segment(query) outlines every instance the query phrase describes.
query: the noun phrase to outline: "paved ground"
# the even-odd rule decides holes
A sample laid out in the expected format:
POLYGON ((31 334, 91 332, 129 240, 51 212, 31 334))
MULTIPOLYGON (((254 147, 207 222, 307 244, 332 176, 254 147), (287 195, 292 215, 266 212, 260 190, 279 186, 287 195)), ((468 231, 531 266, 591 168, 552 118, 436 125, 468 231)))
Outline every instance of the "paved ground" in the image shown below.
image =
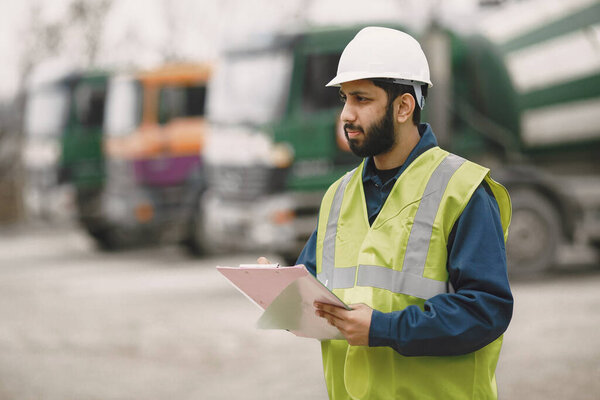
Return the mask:
MULTIPOLYGON (((260 312, 213 270, 215 265, 235 265, 253 260, 257 255, 251 254, 192 260, 173 247, 108 254, 97 252, 85 236, 72 229, 0 229, 0 399, 86 400, 90 399, 326 399, 318 342, 275 331, 258 331, 254 326, 260 312)), ((600 392, 600 336, 596 333, 600 324, 600 263, 588 260, 585 264, 541 279, 513 283, 516 305, 514 319, 507 333, 498 371, 501 399, 597 399, 600 392)))

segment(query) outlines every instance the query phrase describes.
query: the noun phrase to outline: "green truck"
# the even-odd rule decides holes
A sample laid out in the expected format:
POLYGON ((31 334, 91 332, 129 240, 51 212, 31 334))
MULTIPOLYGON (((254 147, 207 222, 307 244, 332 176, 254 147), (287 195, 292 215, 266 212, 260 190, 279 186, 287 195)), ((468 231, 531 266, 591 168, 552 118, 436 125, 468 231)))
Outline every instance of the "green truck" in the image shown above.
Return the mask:
POLYGON ((26 139, 24 149, 24 162, 26 173, 26 179, 24 195, 27 212, 32 218, 40 217, 48 219, 65 218, 76 218, 79 213, 77 198, 83 193, 97 192, 101 189, 104 181, 104 160, 102 148, 102 136, 104 109, 106 98, 108 74, 100 71, 70 73, 35 87, 29 91, 25 117, 26 139))
POLYGON ((333 29, 263 38, 225 52, 209 88, 208 110, 209 120, 209 133, 205 150, 207 189, 202 208, 207 244, 211 249, 234 250, 255 250, 276 252, 293 261, 315 227, 315 219, 323 193, 329 184, 360 161, 336 136, 341 132, 338 124, 341 105, 337 91, 323 86, 335 74, 341 50, 357 31, 356 29, 333 29))
MULTIPOLYGON (((432 123, 442 145, 449 150, 492 168, 492 176, 510 189, 513 205, 513 219, 507 248, 510 274, 528 274, 549 268, 557 262, 559 245, 599 241, 600 200, 600 77, 598 35, 600 8, 597 2, 583 2, 542 14, 517 8, 531 6, 524 2, 490 15, 486 29, 463 33, 435 24, 419 36, 430 61, 434 86, 425 108, 424 120, 432 123), (529 24, 514 15, 536 15, 529 24), (519 23, 509 36, 507 26, 519 23), (576 62, 576 73, 568 65, 576 62), (494 29, 506 34, 494 36, 494 29)), ((207 241, 211 246, 231 251, 236 249, 278 253, 292 263, 315 226, 320 199, 328 185, 359 162, 344 146, 338 121, 341 107, 336 90, 323 87, 336 73, 337 62, 344 47, 362 26, 349 28, 311 29, 304 32, 264 38, 226 51, 211 87, 209 102, 210 135, 205 153, 208 188, 202 209, 207 241)))
POLYGON ((483 14, 477 30, 467 33, 432 27, 422 40, 427 46, 435 86, 429 101, 429 119, 435 128, 442 145, 457 153, 492 168, 494 177, 508 187, 512 199, 513 215, 507 248, 510 273, 515 274, 535 273, 551 268, 559 260, 561 248, 574 245, 598 245, 600 241, 600 22, 600 2, 593 0, 562 2, 551 6, 539 1, 517 2, 483 14))

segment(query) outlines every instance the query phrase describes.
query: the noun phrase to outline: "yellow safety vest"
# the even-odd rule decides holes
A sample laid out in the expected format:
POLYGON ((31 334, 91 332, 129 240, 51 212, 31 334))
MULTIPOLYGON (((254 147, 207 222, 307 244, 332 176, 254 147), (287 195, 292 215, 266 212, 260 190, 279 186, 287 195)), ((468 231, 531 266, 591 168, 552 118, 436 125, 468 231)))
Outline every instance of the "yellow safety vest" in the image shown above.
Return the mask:
MULTIPOLYGON (((485 180, 490 187, 498 203, 505 242, 511 215, 510 199, 505 188, 490 178, 488 169, 436 147, 425 152, 412 162, 398 179, 373 224, 369 225, 362 180, 363 163, 331 186, 322 200, 317 236, 317 277, 347 304, 363 303, 382 312, 400 311, 410 305, 417 305, 423 310, 424 302, 433 296, 450 291, 447 267, 447 241, 452 228, 478 186, 485 180)), ((502 341, 501 337, 477 351, 459 356, 438 356, 404 357, 389 347, 349 346, 346 340, 330 340, 321 342, 325 377, 330 399, 415 399, 419 400, 476 399, 497 399, 495 372, 502 341)))

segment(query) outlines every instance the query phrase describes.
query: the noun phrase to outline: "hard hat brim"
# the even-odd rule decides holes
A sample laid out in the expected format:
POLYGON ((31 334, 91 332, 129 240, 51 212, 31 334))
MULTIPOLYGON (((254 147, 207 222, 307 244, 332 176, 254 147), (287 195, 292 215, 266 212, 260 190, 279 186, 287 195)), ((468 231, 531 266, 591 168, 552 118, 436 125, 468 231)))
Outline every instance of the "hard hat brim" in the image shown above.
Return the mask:
MULTIPOLYGON (((379 78, 386 79, 395 78, 398 73, 390 72, 383 72, 375 74, 371 72, 347 72, 339 74, 326 85, 326 87, 339 87, 342 83, 359 80, 366 79, 374 79, 379 78)), ((414 83, 427 84, 430 89, 434 85, 428 80, 422 79, 424 80, 417 80, 411 81, 414 83)))

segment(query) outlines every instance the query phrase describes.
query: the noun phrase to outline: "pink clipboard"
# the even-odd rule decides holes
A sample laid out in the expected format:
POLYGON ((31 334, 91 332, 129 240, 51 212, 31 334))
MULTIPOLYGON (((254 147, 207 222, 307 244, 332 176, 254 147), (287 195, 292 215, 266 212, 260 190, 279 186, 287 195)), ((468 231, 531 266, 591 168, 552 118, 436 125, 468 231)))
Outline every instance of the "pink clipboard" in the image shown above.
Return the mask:
POLYGON ((297 279, 306 276, 311 273, 302 265, 287 267, 281 267, 268 265, 263 267, 259 266, 243 267, 245 266, 235 267, 216 266, 217 270, 227 278, 234 286, 262 309, 266 309, 281 292, 291 283, 297 279))
POLYGON ((225 267, 217 266, 217 270, 221 273, 241 292, 264 311, 256 325, 262 329, 285 329, 298 336, 323 340, 344 338, 338 329, 328 324, 324 318, 316 316, 313 304, 316 301, 351 309, 308 271, 303 264, 291 267, 280 267, 276 265, 251 265, 236 267, 225 267))

